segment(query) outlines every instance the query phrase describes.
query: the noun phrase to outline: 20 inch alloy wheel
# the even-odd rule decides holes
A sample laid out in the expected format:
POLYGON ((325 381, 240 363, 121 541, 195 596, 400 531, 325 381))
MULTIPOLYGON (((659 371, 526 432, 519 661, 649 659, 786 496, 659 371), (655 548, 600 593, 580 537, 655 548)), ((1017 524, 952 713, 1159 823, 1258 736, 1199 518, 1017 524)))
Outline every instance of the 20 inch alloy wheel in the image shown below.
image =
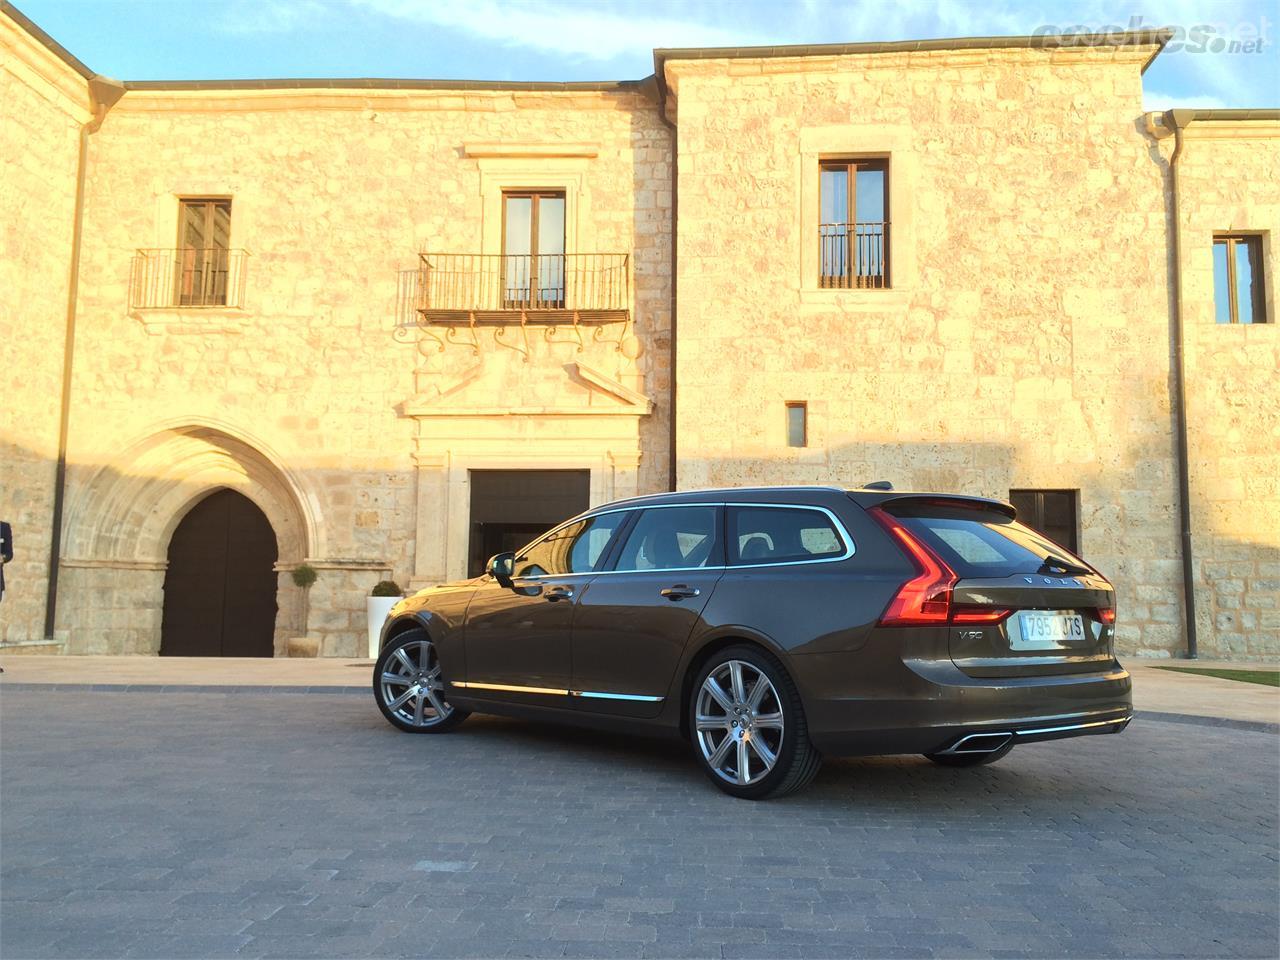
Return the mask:
POLYGON ((384 649, 375 662, 373 682, 375 697, 384 716, 401 730, 417 733, 443 732, 453 728, 469 714, 451 705, 445 697, 442 669, 434 646, 425 630, 412 630, 394 638, 384 649))

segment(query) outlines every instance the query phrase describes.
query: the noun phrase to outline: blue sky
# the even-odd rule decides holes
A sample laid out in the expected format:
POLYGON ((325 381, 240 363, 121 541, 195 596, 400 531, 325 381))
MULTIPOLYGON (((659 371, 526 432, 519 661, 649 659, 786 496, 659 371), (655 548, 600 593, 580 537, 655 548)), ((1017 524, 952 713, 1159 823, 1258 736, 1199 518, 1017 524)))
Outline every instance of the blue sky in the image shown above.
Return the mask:
POLYGON ((1186 49, 1165 52, 1145 76, 1146 108, 1280 106, 1280 4, 1273 0, 1170 0, 1166 2, 1019 2, 1015 0, 899 0, 895 3, 822 0, 545 0, 18 0, 18 7, 94 70, 124 80, 292 77, 390 77, 525 80, 638 79, 651 72, 653 47, 874 41, 984 35, 1031 34, 1050 26, 1065 29, 1172 25, 1188 31, 1186 49), (1232 52, 1201 49, 1221 40, 1261 41, 1261 52, 1232 52))

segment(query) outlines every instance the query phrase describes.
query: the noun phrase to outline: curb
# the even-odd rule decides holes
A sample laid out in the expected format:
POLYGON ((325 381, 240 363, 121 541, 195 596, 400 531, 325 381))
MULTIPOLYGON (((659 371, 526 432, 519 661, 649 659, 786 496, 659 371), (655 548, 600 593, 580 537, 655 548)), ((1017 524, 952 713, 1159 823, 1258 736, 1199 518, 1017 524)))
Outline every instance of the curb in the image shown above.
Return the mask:
MULTIPOLYGON (((60 692, 193 694, 276 694, 366 696, 370 694, 370 686, 222 685, 141 684, 76 684, 0 681, 0 690, 60 692)), ((1137 710, 1134 714, 1135 719, 1185 724, 1272 734, 1280 733, 1280 723, 1275 723, 1153 711, 1137 710)))
POLYGON ((173 684, 79 684, 0 681, 0 690, 59 692, 146 693, 257 694, 308 694, 369 695, 372 691, 370 685, 352 686, 247 685, 195 685, 173 684))

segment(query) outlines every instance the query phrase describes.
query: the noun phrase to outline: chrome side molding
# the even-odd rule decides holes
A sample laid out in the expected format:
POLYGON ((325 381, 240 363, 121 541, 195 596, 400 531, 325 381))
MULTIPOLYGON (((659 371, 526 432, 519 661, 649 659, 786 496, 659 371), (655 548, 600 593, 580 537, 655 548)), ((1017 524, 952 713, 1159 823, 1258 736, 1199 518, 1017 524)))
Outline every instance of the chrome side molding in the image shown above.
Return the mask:
POLYGON ((652 703, 658 703, 664 701, 666 697, 633 695, 594 691, 585 691, 557 688, 550 688, 470 681, 450 681, 448 685, 461 689, 467 689, 556 696, 569 696, 581 698, 652 703))

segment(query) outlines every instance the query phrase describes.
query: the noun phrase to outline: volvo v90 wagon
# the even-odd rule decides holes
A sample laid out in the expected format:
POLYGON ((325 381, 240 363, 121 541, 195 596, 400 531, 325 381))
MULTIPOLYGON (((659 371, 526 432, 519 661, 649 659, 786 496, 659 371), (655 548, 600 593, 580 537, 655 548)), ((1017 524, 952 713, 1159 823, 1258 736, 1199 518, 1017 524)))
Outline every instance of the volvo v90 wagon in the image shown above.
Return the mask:
POLYGON ((495 555, 480 578, 424 590, 392 608, 372 677, 376 701, 389 722, 408 733, 445 733, 475 711, 685 737, 712 783, 734 796, 757 799, 793 792, 813 779, 822 756, 915 753, 950 767, 992 763, 1020 743, 1122 731, 1132 717, 1130 676, 1113 657, 1115 606, 1112 584, 1089 564, 1017 521, 1014 508, 1005 502, 964 496, 893 491, 886 483, 859 489, 812 487, 708 490, 641 497, 600 506, 562 524, 518 552, 495 555))

